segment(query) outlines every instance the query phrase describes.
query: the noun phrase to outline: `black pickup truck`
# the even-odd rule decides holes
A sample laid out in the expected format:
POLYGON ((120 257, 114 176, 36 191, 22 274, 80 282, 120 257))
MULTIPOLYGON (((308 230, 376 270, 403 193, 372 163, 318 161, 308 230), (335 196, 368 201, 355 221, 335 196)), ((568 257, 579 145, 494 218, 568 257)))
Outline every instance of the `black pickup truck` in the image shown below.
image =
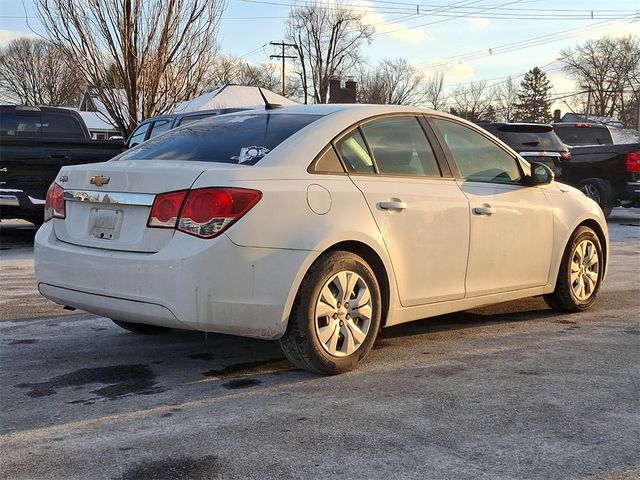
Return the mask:
POLYGON ((62 166, 106 161, 123 151, 123 142, 114 140, 102 141, 91 140, 89 133, 79 113, 69 109, 50 107, 11 106, 3 105, 0 109, 0 219, 15 218, 25 219, 36 224, 42 224, 46 191, 62 166))
POLYGON ((599 204, 607 217, 614 207, 640 207, 640 147, 639 143, 615 144, 610 131, 606 125, 588 122, 561 122, 553 124, 554 130, 563 142, 569 146, 571 154, 570 161, 564 165, 561 181, 576 187, 599 204))
POLYGON ((628 207, 640 207, 640 143, 620 144, 585 146, 579 146, 571 148, 571 160, 563 166, 563 175, 560 181, 576 187, 598 203, 607 217, 615 206, 628 207))

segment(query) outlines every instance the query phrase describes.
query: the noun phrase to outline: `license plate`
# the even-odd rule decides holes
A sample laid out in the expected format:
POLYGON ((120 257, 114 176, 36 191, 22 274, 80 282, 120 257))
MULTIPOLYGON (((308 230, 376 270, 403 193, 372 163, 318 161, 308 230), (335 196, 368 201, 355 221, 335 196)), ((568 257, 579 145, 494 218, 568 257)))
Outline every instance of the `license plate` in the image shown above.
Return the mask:
POLYGON ((92 227, 91 233, 93 237, 106 240, 112 240, 119 237, 123 214, 122 210, 96 209, 92 209, 93 226, 92 227))

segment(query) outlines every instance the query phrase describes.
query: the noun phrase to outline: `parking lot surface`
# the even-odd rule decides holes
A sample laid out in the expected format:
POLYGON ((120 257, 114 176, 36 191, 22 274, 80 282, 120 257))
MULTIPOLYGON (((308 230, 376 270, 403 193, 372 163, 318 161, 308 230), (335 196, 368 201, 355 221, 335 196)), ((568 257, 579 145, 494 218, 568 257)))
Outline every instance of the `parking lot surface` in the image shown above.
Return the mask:
POLYGON ((33 278, 33 228, 23 223, 1 223, 0 338, 0 475, 5 479, 211 479, 215 478, 500 479, 567 478, 584 479, 640 479, 640 210, 615 209, 609 223, 612 245, 609 273, 595 306, 587 312, 565 315, 553 313, 539 297, 425 320, 383 330, 368 360, 357 370, 335 377, 320 377, 295 369, 283 357, 275 343, 179 330, 159 336, 139 336, 120 329, 109 320, 80 312, 69 312, 39 296, 33 278))

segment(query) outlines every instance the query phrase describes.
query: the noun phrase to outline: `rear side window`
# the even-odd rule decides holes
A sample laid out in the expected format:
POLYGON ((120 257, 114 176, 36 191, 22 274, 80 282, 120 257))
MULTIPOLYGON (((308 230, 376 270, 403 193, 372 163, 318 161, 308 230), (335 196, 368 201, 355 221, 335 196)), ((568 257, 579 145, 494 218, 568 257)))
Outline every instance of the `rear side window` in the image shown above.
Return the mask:
POLYGON ((412 117, 394 117, 371 121, 361 127, 371 150, 380 174, 407 176, 419 176, 440 177, 441 173, 433 151, 417 118, 412 117))
POLYGON ((520 181, 521 175, 515 159, 503 149, 479 133, 465 126, 452 122, 440 119, 433 119, 434 123, 440 132, 453 157, 462 177, 467 180, 471 181, 501 183, 515 183, 520 181))
POLYGON ((359 130, 360 129, 356 129, 335 143, 336 147, 350 172, 363 173, 374 173, 373 161, 370 156, 365 142, 359 130))
POLYGON ((175 126, 181 126, 185 125, 205 119, 215 115, 217 114, 206 114, 202 115, 195 115, 183 117, 183 118, 179 120, 178 124, 175 126))
POLYGON ((316 115, 292 114, 261 114, 227 115, 208 119, 176 129, 141 144, 115 158, 115 160, 165 160, 192 161, 253 165, 281 143, 301 129, 322 116, 316 115))

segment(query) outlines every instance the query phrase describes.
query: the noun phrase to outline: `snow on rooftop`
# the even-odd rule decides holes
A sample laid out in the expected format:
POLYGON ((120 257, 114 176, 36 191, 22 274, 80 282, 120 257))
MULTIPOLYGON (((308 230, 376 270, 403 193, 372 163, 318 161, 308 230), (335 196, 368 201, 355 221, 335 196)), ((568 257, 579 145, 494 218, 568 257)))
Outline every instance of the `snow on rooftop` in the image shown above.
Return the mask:
MULTIPOLYGON (((232 85, 217 87, 213 90, 191 100, 179 103, 174 110, 174 113, 182 113, 214 109, 233 108, 242 108, 259 107, 264 105, 264 101, 257 87, 252 87, 232 85)), ((297 103, 290 100, 267 89, 261 89, 269 103, 283 105, 296 105, 297 103)))

